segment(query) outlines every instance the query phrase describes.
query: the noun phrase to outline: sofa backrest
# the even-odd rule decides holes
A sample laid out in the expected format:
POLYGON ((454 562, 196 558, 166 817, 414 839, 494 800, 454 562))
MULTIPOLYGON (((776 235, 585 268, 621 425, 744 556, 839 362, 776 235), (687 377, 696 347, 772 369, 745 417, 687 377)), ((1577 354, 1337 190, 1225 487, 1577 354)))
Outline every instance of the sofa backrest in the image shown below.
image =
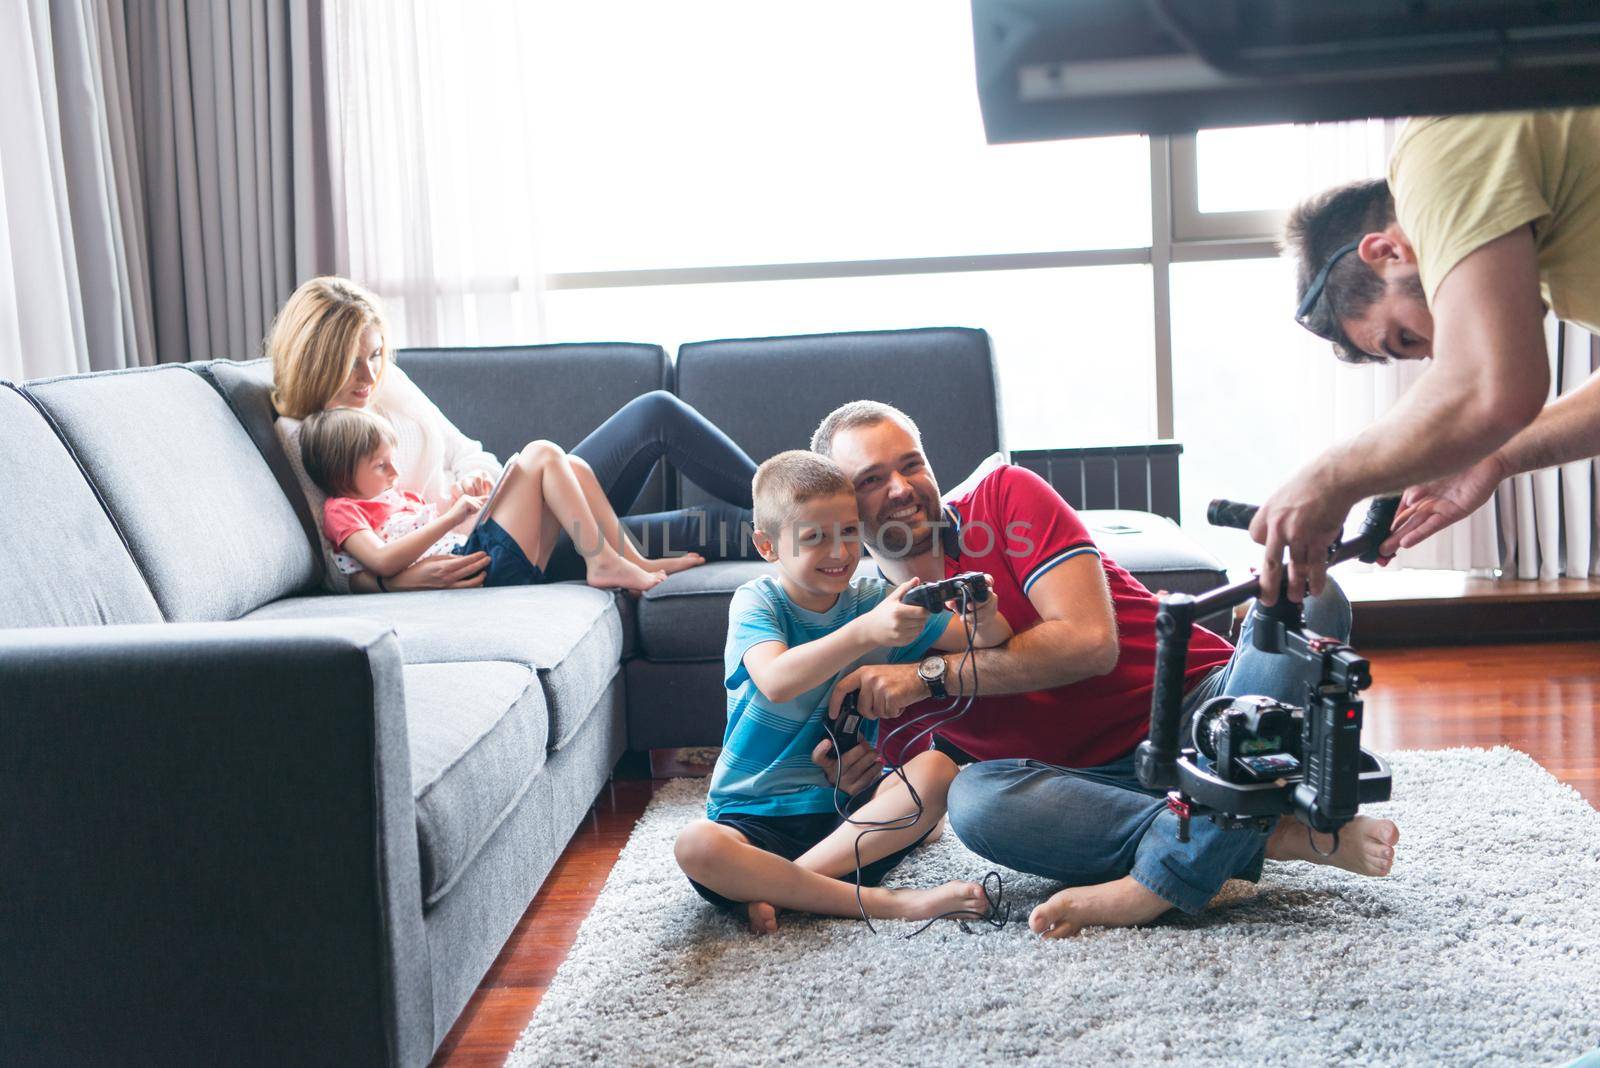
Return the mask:
POLYGON ((273 426, 276 414, 271 398, 273 382, 271 361, 265 357, 248 361, 214 360, 187 365, 216 388, 227 402, 264 459, 302 526, 308 545, 312 546, 319 580, 323 569, 319 518, 314 516, 273 426))
POLYGON ((228 403, 201 377, 185 366, 168 365, 31 382, 24 388, 50 418, 105 503, 165 618, 173 622, 231 620, 283 596, 308 591, 317 578, 316 561, 293 507, 228 403))
MULTIPOLYGON (((811 434, 823 417, 839 405, 857 399, 879 400, 901 408, 920 425, 927 457, 941 485, 956 485, 988 455, 1003 449, 995 367, 988 334, 980 329, 931 328, 698 342, 683 345, 677 353, 677 394, 722 428, 758 462, 780 451, 809 447, 811 434)), ((687 481, 680 490, 685 505, 705 504, 710 497, 687 481)))
POLYGON ((153 596, 88 480, 43 415, 10 383, 0 383, 0 500, 7 502, 0 514, 0 628, 161 622, 161 615, 153 596))
MULTIPOLYGON (((503 460, 532 440, 547 439, 568 450, 630 400, 647 392, 671 388, 671 368, 664 349, 655 345, 627 343, 588 343, 492 347, 402 349, 395 354, 398 364, 456 426, 503 460)), ((665 481, 658 465, 631 511, 654 512, 665 507, 663 492, 665 481)))

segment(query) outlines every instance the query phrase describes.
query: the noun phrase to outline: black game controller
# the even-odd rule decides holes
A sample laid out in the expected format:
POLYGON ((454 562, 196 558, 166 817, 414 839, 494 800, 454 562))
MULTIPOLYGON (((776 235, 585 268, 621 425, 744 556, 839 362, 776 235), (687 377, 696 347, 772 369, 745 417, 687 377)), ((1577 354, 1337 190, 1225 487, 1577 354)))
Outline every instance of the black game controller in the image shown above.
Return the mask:
POLYGON ((831 718, 824 712, 823 727, 833 746, 837 757, 842 757, 859 744, 859 731, 861 723, 861 717, 857 711, 858 691, 850 691, 842 700, 837 719, 831 718))
POLYGON ((930 612, 943 611, 947 601, 960 600, 962 591, 967 591, 970 604, 975 605, 986 601, 989 595, 989 589, 985 573, 979 572, 964 572, 941 581, 921 584, 907 591, 901 598, 902 603, 921 607, 930 612))

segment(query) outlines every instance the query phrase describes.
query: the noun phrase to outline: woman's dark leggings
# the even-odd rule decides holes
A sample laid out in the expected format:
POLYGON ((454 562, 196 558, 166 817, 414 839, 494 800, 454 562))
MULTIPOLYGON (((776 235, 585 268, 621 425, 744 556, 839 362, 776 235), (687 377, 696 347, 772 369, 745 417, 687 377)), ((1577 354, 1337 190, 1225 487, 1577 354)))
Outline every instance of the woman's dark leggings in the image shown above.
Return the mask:
MULTIPOLYGON (((757 465, 732 439, 690 405, 667 391, 654 391, 631 400, 569 451, 590 464, 609 502, 645 555, 652 557, 694 551, 708 559, 757 559, 749 538, 751 483, 757 465), (720 500, 704 506, 631 516, 625 514, 633 507, 657 461, 663 458, 691 481, 720 500)), ((545 570, 552 580, 582 578, 585 566, 568 537, 563 534, 545 570)))

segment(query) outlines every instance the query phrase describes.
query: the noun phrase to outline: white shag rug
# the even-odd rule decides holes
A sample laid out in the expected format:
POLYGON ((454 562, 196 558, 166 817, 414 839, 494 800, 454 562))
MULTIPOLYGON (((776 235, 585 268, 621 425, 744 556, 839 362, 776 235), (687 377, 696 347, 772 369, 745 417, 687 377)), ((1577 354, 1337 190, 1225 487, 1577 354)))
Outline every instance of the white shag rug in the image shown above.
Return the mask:
MULTIPOLYGON (((1207 913, 1138 929, 1091 931, 1076 939, 1044 941, 1026 929, 1028 910, 1058 887, 1038 877, 1003 872, 1013 923, 1002 930, 944 921, 909 942, 910 923, 881 922, 875 935, 859 921, 782 916, 778 935, 759 939, 697 897, 677 867, 671 849, 677 830, 703 812, 705 780, 674 781, 653 798, 508 1064, 727 1065, 869 1063, 970 1066, 1031 1061, 1053 1064, 1518 1065, 1563 1063, 1600 1044, 1600 813, 1520 751, 1500 748, 1394 753, 1395 801, 1367 811, 1396 819, 1403 831, 1392 876, 1373 880, 1303 863, 1270 864, 1261 884, 1230 883, 1207 913)), ((991 866, 949 835, 903 862, 886 885, 932 885, 954 878, 980 879, 991 866)))

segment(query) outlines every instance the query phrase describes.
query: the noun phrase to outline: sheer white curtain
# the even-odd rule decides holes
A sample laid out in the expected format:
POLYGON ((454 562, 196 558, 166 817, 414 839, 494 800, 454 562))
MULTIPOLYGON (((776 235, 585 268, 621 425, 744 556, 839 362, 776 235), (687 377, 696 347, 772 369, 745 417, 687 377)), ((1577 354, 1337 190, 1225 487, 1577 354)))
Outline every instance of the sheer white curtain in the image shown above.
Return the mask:
MULTIPOLYGON (((540 97, 530 67, 540 5, 508 0, 330 0, 327 8, 333 141, 339 149, 334 169, 335 199, 344 212, 341 229, 347 245, 339 258, 352 276, 384 297, 399 344, 412 346, 533 342, 542 338, 541 278, 534 210, 541 161, 535 149, 533 108, 566 106, 540 97)), ((582 167, 582 160, 563 160, 560 165, 582 167)))
POLYGON ((155 356, 138 171, 128 101, 128 51, 121 6, 82 0, 13 0, 0 5, 0 278, 0 378, 24 379, 154 362, 155 356))
MULTIPOLYGON (((1600 465, 1590 459, 1512 477, 1500 486, 1495 496, 1474 519, 1499 509, 1499 537, 1504 548, 1503 574, 1521 579, 1581 578, 1600 573, 1600 512, 1595 508, 1600 495, 1600 465)), ((1547 353, 1551 366, 1550 399, 1579 387, 1596 368, 1596 338, 1584 329, 1552 319, 1547 320, 1547 353)))

